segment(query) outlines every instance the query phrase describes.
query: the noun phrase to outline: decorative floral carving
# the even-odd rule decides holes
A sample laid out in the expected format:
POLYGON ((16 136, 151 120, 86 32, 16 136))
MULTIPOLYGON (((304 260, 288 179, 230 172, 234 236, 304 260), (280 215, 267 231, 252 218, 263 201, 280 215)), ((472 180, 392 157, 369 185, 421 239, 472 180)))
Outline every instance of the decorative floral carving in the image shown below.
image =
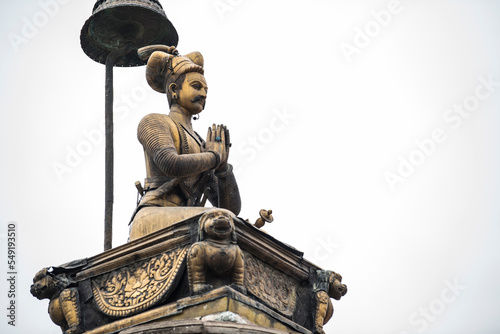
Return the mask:
POLYGON ((154 305, 164 299, 170 294, 172 285, 176 281, 177 275, 187 253, 187 248, 182 248, 166 253, 165 253, 147 260, 134 263, 120 269, 98 277, 92 280, 92 287, 95 300, 101 312, 109 316, 116 317, 123 317, 138 313, 154 305))
POLYGON ((273 308, 288 316, 292 316, 296 306, 298 282, 292 278, 277 270, 257 259, 248 253, 245 253, 245 285, 250 293, 251 293, 273 308))

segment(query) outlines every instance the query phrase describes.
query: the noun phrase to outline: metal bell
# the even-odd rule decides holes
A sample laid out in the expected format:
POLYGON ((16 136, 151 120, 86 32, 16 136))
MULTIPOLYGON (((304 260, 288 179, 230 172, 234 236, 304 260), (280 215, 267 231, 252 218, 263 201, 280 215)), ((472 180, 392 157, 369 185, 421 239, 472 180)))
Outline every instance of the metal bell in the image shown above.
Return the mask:
MULTIPOLYGON (((135 49, 148 45, 157 44, 172 46, 177 46, 178 40, 178 35, 174 27, 167 17, 159 1, 155 0, 98 0, 94 6, 92 15, 85 23, 81 31, 81 46, 83 50, 89 57, 97 62, 104 64, 109 53, 124 47, 128 43, 132 43, 135 49)), ((128 67, 144 65, 145 61, 139 59, 136 52, 131 52, 115 61, 114 66, 128 67)))

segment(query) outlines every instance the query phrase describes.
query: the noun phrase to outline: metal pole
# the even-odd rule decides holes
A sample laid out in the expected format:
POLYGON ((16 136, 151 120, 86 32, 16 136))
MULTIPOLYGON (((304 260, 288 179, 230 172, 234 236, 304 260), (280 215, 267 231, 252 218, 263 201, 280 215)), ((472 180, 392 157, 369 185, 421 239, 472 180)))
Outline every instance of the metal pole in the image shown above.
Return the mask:
POLYGON ((105 95, 105 210, 104 243, 104 251, 108 250, 112 248, 112 222, 114 195, 114 157, 113 134, 113 102, 114 98, 113 93, 113 67, 117 59, 127 54, 133 50, 133 43, 127 43, 123 48, 110 52, 106 59, 105 95))

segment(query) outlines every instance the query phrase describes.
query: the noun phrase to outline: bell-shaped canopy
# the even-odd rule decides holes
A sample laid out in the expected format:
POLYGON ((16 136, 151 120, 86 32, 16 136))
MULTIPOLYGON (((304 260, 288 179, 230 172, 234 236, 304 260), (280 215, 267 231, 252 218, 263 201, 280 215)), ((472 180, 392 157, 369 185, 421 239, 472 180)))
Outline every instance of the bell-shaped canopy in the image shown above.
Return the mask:
MULTIPOLYGON (((167 17, 160 3, 156 0, 98 0, 94 6, 92 15, 85 23, 81 32, 81 45, 83 50, 94 61, 104 64, 109 53, 122 48, 129 42, 133 43, 135 49, 148 45, 157 44, 172 46, 177 46, 178 36, 174 27, 167 17)), ((147 63, 138 57, 137 52, 131 52, 115 61, 114 66, 128 67, 144 65, 147 63)))

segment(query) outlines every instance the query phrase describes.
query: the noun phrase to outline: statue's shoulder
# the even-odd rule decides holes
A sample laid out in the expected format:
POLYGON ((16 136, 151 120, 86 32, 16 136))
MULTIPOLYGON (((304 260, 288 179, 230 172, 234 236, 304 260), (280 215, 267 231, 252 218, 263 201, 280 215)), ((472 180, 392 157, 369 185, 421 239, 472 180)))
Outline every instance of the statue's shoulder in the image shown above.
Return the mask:
POLYGON ((144 116, 139 123, 138 128, 140 132, 141 129, 160 126, 161 127, 167 127, 167 126, 172 130, 177 128, 176 124, 175 123, 169 116, 165 114, 156 113, 152 113, 144 116))
POLYGON ((174 142, 174 145, 178 152, 180 152, 181 134, 179 126, 171 117, 165 114, 156 113, 152 113, 144 116, 139 123, 137 133, 138 138, 141 143, 147 142, 153 137, 163 136, 168 133, 170 134, 168 136, 172 138, 174 142))
POLYGON ((159 113, 151 113, 146 115, 141 119, 141 120, 139 124, 143 123, 156 122, 167 122, 171 121, 170 117, 168 115, 159 113))

